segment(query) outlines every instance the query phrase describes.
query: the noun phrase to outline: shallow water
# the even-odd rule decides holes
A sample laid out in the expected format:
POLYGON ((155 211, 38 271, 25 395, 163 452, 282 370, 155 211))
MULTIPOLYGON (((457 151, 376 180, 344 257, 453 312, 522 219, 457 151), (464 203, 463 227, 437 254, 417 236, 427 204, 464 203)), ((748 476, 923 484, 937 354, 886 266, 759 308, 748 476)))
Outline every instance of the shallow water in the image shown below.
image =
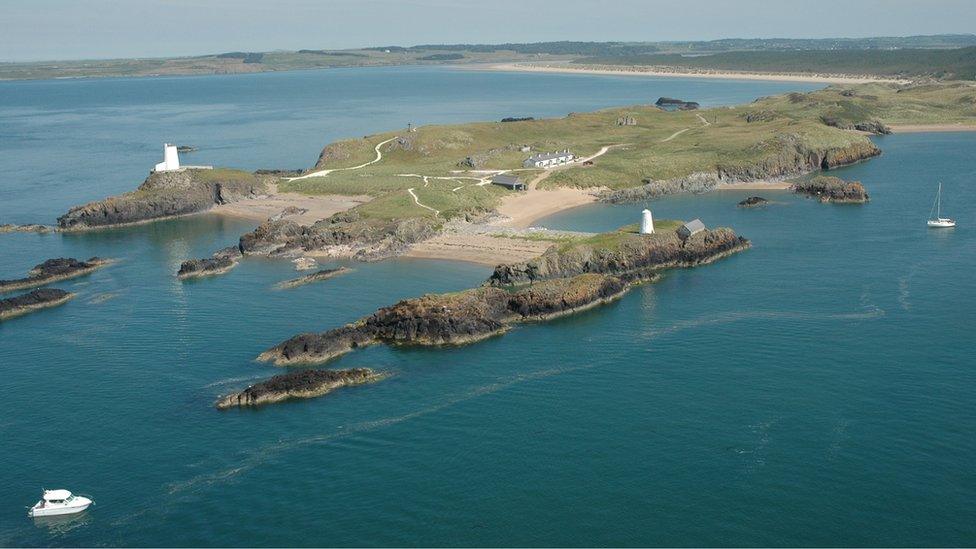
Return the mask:
MULTIPOLYGON (((234 242, 254 224, 206 215, 84 235, 1 235, 0 277, 11 278, 47 257, 119 257, 119 264, 58 286, 79 293, 69 304, 0 324, 0 545, 973 545, 976 486, 973 476, 976 371, 970 355, 974 309, 976 133, 879 137, 884 156, 837 172, 866 183, 873 200, 865 206, 824 205, 779 191, 760 192, 775 203, 761 209, 739 210, 734 204, 754 190, 676 197, 651 203, 656 219, 701 217, 709 226, 728 225, 753 240, 753 249, 708 266, 669 274, 658 284, 639 287, 616 303, 553 322, 520 326, 504 336, 462 348, 420 349, 375 347, 343 357, 333 367, 368 366, 393 373, 389 380, 316 399, 249 410, 215 411, 214 399, 280 370, 252 361, 260 351, 300 331, 329 329, 402 298, 475 286, 489 274, 482 265, 406 259, 351 266, 354 273, 290 290, 272 290, 274 283, 296 275, 290 263, 249 258, 225 276, 182 283, 172 276, 180 262, 234 242), (92 494, 98 505, 77 519, 31 522, 23 514, 44 486, 92 494), (945 210, 960 221, 956 230, 931 231, 924 224, 938 179, 944 182, 945 210)), ((158 141, 168 139, 202 146, 188 161, 259 167, 308 165, 322 144, 344 134, 389 129, 400 116, 416 123, 565 113, 671 95, 714 104, 739 102, 799 85, 447 71, 441 69, 380 69, 222 77, 0 84, 0 145, 22 153, 0 157, 9 178, 0 181, 0 222, 44 222, 74 203, 130 188, 158 155, 158 141), (69 168, 76 155, 64 148, 79 135, 97 135, 84 171, 69 168), (121 143, 130 144, 123 169, 104 164, 121 143), (152 93, 166 99, 166 108, 148 104, 152 93), (213 96, 231 107, 205 108, 213 96)), ((550 228, 602 231, 636 221, 644 205, 582 207, 542 221, 550 228)))

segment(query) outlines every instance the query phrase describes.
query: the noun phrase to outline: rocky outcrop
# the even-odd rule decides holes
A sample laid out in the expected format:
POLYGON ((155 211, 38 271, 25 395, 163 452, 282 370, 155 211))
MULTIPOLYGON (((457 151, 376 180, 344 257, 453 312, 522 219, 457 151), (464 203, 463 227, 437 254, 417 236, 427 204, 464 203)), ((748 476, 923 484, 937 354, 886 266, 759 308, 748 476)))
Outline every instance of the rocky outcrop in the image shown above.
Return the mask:
POLYGON ((314 273, 281 282, 276 287, 280 289, 287 289, 305 285, 311 283, 326 280, 346 273, 351 270, 343 266, 338 268, 326 269, 320 270, 314 273))
POLYGON ((236 267, 243 255, 237 246, 231 246, 217 251, 209 258, 187 260, 182 263, 177 273, 177 278, 184 279, 202 277, 223 274, 236 267))
POLYGON ((31 312, 40 309, 60 305, 66 302, 72 298, 74 294, 63 290, 50 288, 45 288, 41 289, 36 289, 28 293, 10 298, 0 300, 0 321, 31 312))
POLYGON ((413 218, 398 220, 387 220, 364 218, 353 210, 336 214, 325 220, 321 220, 310 226, 302 225, 287 219, 269 220, 250 233, 240 237, 240 248, 244 253, 275 256, 295 255, 307 252, 324 252, 335 257, 351 257, 358 260, 369 261, 381 259, 399 254, 412 244, 431 237, 437 232, 436 222, 426 218, 413 218))
POLYGON ((111 263, 111 260, 96 257, 92 257, 86 261, 80 261, 74 258, 63 258, 49 259, 30 270, 27 277, 13 280, 0 280, 0 292, 6 292, 39 286, 53 282, 70 279, 88 274, 111 263))
POLYGON ((882 153, 869 139, 856 140, 843 147, 811 147, 797 134, 780 134, 770 139, 754 144, 751 149, 760 156, 758 160, 742 163, 727 162, 718 164, 714 171, 697 172, 685 177, 659 181, 645 179, 642 185, 637 187, 603 192, 597 196, 600 201, 612 203, 624 203, 641 201, 675 193, 698 193, 710 191, 722 183, 730 183, 787 178, 819 170, 830 169, 855 163, 882 153))
POLYGON ((737 206, 745 208, 750 208, 764 206, 769 203, 767 199, 757 196, 751 196, 739 202, 737 206))
POLYGON ((206 211, 216 205, 230 203, 262 195, 267 192, 267 185, 264 179, 243 171, 224 169, 185 169, 180 171, 152 173, 136 191, 71 208, 67 213, 57 219, 59 230, 74 231, 131 224, 206 211))
POLYGON ((273 361, 279 365, 324 362, 358 348, 378 343, 416 345, 457 345, 471 343, 504 333, 513 323, 550 318, 604 303, 625 293, 631 284, 618 277, 596 274, 587 274, 564 280, 546 281, 515 292, 493 287, 483 287, 450 294, 428 295, 399 302, 354 323, 322 333, 300 334, 262 353, 258 360, 273 361))
POLYGON ((688 267, 704 264, 749 247, 750 242, 726 227, 698 232, 683 241, 674 231, 644 235, 620 232, 608 236, 600 235, 593 240, 584 240, 566 245, 552 247, 539 257, 527 262, 498 265, 485 284, 491 286, 506 286, 533 283, 538 281, 569 277, 584 273, 599 273, 631 278, 650 276, 656 271, 669 268, 688 267))
POLYGON ((2 224, 0 227, 0 234, 16 232, 25 232, 46 233, 51 232, 54 228, 46 225, 36 224, 17 225, 15 224, 2 224))
POLYGON ((657 107, 667 110, 694 110, 700 107, 699 103, 691 101, 684 101, 679 99, 664 97, 660 97, 655 103, 657 107))
POLYGON ((861 131, 871 133, 877 135, 887 135, 892 133, 890 128, 883 123, 877 120, 856 121, 844 120, 828 115, 821 117, 821 121, 826 125, 840 129, 861 131))
POLYGON ((808 181, 795 183, 791 188, 795 193, 817 198, 822 202, 849 203, 864 203, 869 200, 869 196, 862 184, 856 181, 850 182, 836 177, 818 176, 808 181))
POLYGON ((302 370, 275 376, 267 380, 248 387, 245 390, 222 397, 216 403, 217 409, 225 409, 233 407, 254 406, 279 402, 290 399, 311 398, 324 395, 342 387, 366 384, 383 379, 383 375, 366 368, 357 368, 344 370, 302 370))

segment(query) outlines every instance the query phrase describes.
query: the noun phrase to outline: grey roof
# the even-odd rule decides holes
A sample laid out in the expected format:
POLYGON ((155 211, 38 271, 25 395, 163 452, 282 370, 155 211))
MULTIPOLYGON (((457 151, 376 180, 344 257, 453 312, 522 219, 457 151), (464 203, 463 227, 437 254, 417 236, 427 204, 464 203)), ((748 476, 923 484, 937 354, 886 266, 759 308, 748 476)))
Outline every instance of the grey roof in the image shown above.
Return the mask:
POLYGON ((553 159, 568 156, 573 153, 566 151, 558 151, 556 152, 544 153, 540 153, 533 155, 528 158, 529 161, 537 161, 553 159))
POLYGON ((684 224, 682 228, 686 229, 690 233, 694 233, 703 230, 705 230, 705 226, 701 220, 697 218, 684 224))
POLYGON ((498 184, 509 185, 522 184, 522 181, 515 177, 503 174, 499 174, 492 177, 492 182, 498 184))

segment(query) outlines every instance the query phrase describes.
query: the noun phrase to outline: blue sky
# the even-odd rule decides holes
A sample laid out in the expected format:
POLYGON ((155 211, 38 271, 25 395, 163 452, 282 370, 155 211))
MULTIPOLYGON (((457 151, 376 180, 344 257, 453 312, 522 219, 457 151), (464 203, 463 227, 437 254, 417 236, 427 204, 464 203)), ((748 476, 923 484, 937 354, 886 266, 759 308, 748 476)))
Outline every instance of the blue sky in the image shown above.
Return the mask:
POLYGON ((325 0, 0 0, 0 61, 189 55, 239 50, 264 51, 276 49, 343 48, 373 45, 411 45, 421 43, 482 43, 575 40, 597 41, 684 40, 736 37, 848 37, 976 32, 976 0, 668 0, 325 0))

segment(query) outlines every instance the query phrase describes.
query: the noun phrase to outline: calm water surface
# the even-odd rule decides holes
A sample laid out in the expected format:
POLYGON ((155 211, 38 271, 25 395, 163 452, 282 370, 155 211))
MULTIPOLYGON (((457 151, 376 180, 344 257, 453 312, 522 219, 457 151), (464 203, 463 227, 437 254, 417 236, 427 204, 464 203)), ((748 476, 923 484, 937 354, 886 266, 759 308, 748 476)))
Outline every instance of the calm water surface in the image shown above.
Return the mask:
MULTIPOLYGON (((56 285, 79 294, 66 305, 0 324, 0 545, 971 545, 976 543, 976 420, 973 340, 976 251, 976 133, 880 137, 885 156, 838 172, 867 184, 873 201, 865 206, 824 205, 779 191, 762 193, 775 203, 753 211, 734 207, 748 192, 723 192, 651 202, 656 218, 702 218, 709 226, 729 225, 754 241, 753 249, 712 265, 673 273, 611 305, 550 323, 521 326, 502 337, 459 349, 366 349, 335 361, 334 367, 368 366, 393 373, 389 380, 322 398, 251 410, 215 411, 214 399, 278 371, 253 359, 260 351, 297 332, 333 328, 401 298, 471 287, 488 276, 485 267, 460 263, 400 260, 352 265, 354 273, 319 284, 278 292, 272 284, 296 274, 289 263, 250 258, 223 277, 184 283, 171 276, 181 261, 234 242, 254 224, 205 216, 83 235, 16 234, 0 236, 0 278, 12 278, 47 257, 104 255, 121 262, 85 278, 56 285), (42 489, 62 486, 95 496, 96 507, 73 520, 31 521, 23 515, 42 489), (931 232, 924 225, 938 179, 944 182, 945 210, 960 222, 956 230, 931 232)), ((204 78, 0 83, 0 222, 49 221, 69 205, 131 188, 156 159, 161 140, 200 145, 191 161, 249 167, 309 166, 323 143, 339 137, 417 123, 554 115, 671 95, 714 104, 737 103, 802 85, 465 72, 426 68, 327 71, 204 78)), ((551 229, 604 230, 635 221, 644 205, 583 207, 543 221, 551 229)))

